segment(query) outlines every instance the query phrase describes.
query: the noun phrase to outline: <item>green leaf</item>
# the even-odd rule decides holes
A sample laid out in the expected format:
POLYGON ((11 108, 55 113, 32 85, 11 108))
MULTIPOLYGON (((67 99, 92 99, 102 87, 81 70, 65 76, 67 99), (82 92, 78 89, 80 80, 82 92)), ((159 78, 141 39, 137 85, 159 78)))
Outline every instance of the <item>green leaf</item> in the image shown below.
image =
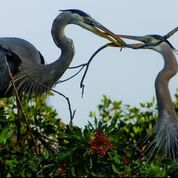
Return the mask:
POLYGON ((121 107, 122 102, 120 101, 114 101, 113 104, 113 109, 120 109, 121 107))
POLYGON ((9 168, 10 166, 10 170, 11 169, 15 168, 18 162, 17 160, 6 160, 6 163, 9 168))
POLYGON ((113 169, 114 173, 119 174, 120 172, 118 168, 113 164, 112 165, 112 171, 113 169))
POLYGON ((49 157, 49 151, 45 149, 43 153, 44 158, 46 161, 49 157))
POLYGON ((115 163, 120 164, 121 164, 121 159, 119 155, 117 154, 115 154, 114 158, 113 158, 115 162, 115 163))
POLYGON ((0 134, 0 143, 2 144, 6 144, 7 143, 8 135, 8 128, 6 127, 4 128, 3 129, 0 134))

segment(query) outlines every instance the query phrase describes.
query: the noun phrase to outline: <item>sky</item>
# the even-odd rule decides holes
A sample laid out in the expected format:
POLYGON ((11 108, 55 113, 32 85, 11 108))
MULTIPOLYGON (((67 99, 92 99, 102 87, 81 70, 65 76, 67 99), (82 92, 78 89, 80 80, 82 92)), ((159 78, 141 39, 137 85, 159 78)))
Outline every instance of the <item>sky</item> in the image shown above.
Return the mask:
MULTIPOLYGON (((148 0, 150 1, 137 0, 133 1, 129 0, 116 0, 102 1, 90 0, 86 1, 80 0, 32 0, 28 1, 20 0, 8 0, 1 2, 0 11, 1 20, 0 37, 17 37, 25 39, 31 42, 44 56, 46 63, 51 63, 59 57, 60 51, 55 45, 51 36, 51 25, 56 16, 60 13, 59 10, 73 8, 82 10, 88 13, 96 20, 115 33, 118 34, 141 35, 156 34, 164 35, 178 25, 178 0, 172 0, 167 1, 159 0, 148 0)), ((99 53, 94 59, 91 64, 85 80, 85 92, 82 99, 81 96, 80 82, 82 73, 70 81, 63 83, 57 85, 54 89, 69 97, 73 109, 76 109, 74 124, 83 127, 87 122, 92 120, 89 116, 89 111, 97 111, 97 106, 101 101, 102 95, 106 95, 113 100, 122 100, 124 104, 129 104, 137 107, 141 101, 145 102, 150 101, 155 94, 154 85, 154 81, 158 73, 163 68, 163 58, 157 53, 150 50, 141 50, 123 49, 121 52, 119 48, 107 48, 99 53)), ((71 66, 78 65, 87 61, 94 52, 108 41, 98 36, 75 25, 71 25, 66 28, 66 35, 73 39, 76 53, 71 66)), ((68 107, 66 101, 58 95, 48 98, 48 104, 52 105, 57 111, 65 123, 69 123, 69 116, 68 107)), ((170 82, 169 86, 172 98, 178 86, 178 74, 170 82)), ((173 44, 175 48, 178 48, 178 34, 171 37, 169 41, 173 44)), ((67 70, 62 79, 64 79, 71 75, 71 70, 67 70)))

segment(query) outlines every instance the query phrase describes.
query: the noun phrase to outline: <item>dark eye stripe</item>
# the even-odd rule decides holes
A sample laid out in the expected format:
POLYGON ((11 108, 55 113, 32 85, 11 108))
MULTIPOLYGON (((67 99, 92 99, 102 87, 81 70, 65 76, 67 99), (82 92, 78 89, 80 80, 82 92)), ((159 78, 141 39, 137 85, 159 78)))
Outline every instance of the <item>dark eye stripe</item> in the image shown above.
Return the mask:
POLYGON ((85 17, 84 20, 85 23, 91 25, 93 25, 93 23, 90 17, 85 17))

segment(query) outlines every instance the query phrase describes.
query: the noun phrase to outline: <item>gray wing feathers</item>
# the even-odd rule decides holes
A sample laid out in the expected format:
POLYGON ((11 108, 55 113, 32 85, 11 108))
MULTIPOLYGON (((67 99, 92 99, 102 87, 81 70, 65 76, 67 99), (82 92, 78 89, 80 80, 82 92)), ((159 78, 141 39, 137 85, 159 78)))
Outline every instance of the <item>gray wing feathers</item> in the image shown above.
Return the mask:
MULTIPOLYGON (((34 90, 35 92, 36 93, 41 93, 46 91, 46 88, 40 86, 37 82, 32 80, 31 78, 37 78, 39 74, 39 70, 43 70, 45 65, 43 65, 44 63, 44 59, 38 50, 30 43, 29 42, 19 38, 0 38, 0 97, 9 96, 11 96, 13 91, 12 84, 9 74, 8 69, 8 65, 12 74, 15 85, 19 91, 19 92, 23 93, 25 92, 29 93, 33 93, 34 90)), ((40 78, 38 81, 42 82, 41 81, 40 78)))
POLYGON ((6 56, 7 52, 4 50, 0 48, 0 92, 4 92, 7 88, 9 84, 9 79, 10 81, 9 76, 8 67, 6 62, 7 58, 6 56))
POLYGON ((39 64, 43 63, 44 58, 43 60, 42 56, 36 48, 29 42, 23 39, 17 38, 13 38, 3 37, 5 38, 0 38, 0 47, 15 54, 21 59, 22 63, 26 64, 31 63, 35 63, 39 64))

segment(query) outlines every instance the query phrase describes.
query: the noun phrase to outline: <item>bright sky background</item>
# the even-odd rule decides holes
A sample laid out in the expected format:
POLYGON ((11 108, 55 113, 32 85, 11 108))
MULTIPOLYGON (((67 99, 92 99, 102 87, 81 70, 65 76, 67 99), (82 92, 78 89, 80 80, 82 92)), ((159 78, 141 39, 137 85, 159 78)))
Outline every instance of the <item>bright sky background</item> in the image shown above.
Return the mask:
MULTIPOLYGON (((1 2, 0 11, 1 22, 0 29, 0 36, 17 37, 23 38, 34 44, 43 55, 47 63, 50 63, 59 57, 60 51, 54 44, 51 37, 51 26, 54 19, 60 12, 57 10, 72 8, 80 9, 88 13, 99 22, 115 33, 122 34, 138 35, 157 34, 163 35, 178 25, 178 0, 172 0, 166 1, 160 0, 151 0, 147 1, 139 0, 111 0, 107 1, 85 0, 32 0, 28 1, 20 0, 8 0, 1 2)), ((87 123, 89 111, 95 111, 98 104, 100 103, 103 93, 114 100, 121 100, 126 104, 137 105, 142 101, 150 101, 155 94, 154 85, 154 81, 157 74, 163 66, 163 61, 161 56, 153 51, 149 50, 139 50, 123 49, 121 53, 119 48, 107 48, 96 56, 90 66, 85 82, 85 91, 84 98, 81 98, 81 90, 79 86, 82 75, 80 75, 74 79, 65 83, 57 85, 55 89, 61 92, 70 98, 73 109, 76 109, 76 113, 74 123, 79 126, 83 126, 87 123)), ((73 60, 72 65, 76 65, 87 61, 93 52, 108 41, 101 38, 75 25, 70 25, 66 30, 66 34, 74 40, 76 52, 75 58, 73 60)), ((68 107, 65 100, 57 95, 48 100, 55 107, 65 122, 68 123, 69 120, 68 107)), ((170 86, 171 95, 173 96, 178 85, 178 75, 171 80, 170 86)), ((178 49, 178 34, 170 38, 171 43, 178 49)), ((69 76, 67 71, 63 78, 69 76)))

